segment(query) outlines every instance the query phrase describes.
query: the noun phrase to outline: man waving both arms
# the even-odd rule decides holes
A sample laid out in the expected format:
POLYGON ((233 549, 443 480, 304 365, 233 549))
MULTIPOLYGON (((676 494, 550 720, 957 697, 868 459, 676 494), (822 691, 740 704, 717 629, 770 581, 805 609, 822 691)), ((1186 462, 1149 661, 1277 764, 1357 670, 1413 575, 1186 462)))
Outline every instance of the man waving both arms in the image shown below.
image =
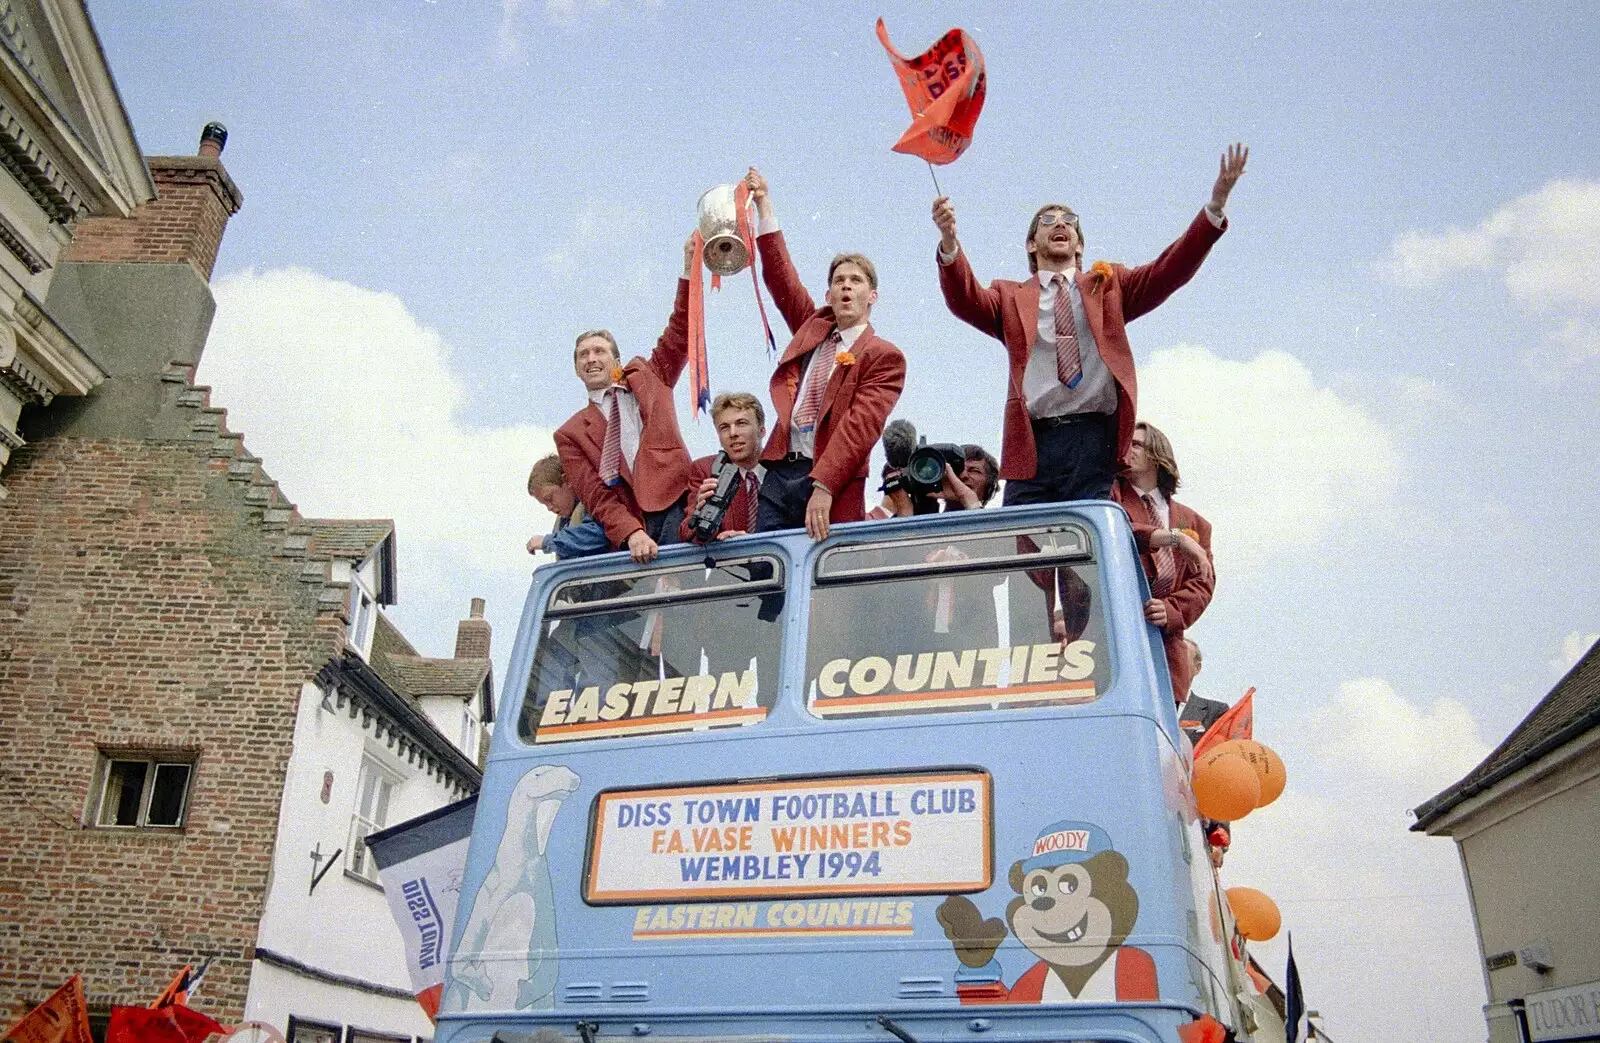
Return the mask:
POLYGON ((830 262, 825 306, 818 309, 796 272, 775 218, 765 179, 752 166, 745 179, 760 214, 757 240, 766 286, 793 334, 770 381, 770 395, 777 416, 762 457, 767 470, 761 485, 757 529, 761 531, 804 526, 812 539, 826 539, 830 523, 862 520, 869 458, 904 387, 906 364, 900 349, 877 335, 868 321, 877 296, 877 276, 873 264, 861 254, 839 254, 830 262))
POLYGON ((1192 277, 1228 225, 1223 211, 1230 192, 1244 170, 1249 150, 1236 144, 1223 155, 1210 200, 1181 236, 1151 263, 1133 268, 1098 261, 1089 272, 1081 271, 1084 241, 1079 217, 1067 206, 1047 203, 1034 214, 1024 242, 1032 277, 1023 282, 996 279, 987 289, 978 283, 957 238, 955 209, 945 196, 934 201, 932 218, 940 233, 938 268, 941 288, 952 314, 1004 343, 1011 361, 1004 415, 1001 476, 1007 480, 1002 503, 1007 505, 1107 498, 1130 449, 1136 416, 1137 394, 1134 361, 1124 325, 1155 308, 1192 277))

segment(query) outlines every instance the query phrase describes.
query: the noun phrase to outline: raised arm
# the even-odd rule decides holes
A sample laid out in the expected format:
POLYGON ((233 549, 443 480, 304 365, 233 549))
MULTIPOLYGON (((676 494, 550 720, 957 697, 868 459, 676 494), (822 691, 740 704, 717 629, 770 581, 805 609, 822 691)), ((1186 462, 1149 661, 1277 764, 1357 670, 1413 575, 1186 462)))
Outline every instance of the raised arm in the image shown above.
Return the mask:
MULTIPOLYGON (((782 231, 775 230, 757 236, 757 246, 760 253, 763 279, 792 334, 818 310, 813 299, 802 283, 789 255, 782 231)), ((745 179, 752 198, 756 203, 759 218, 762 226, 775 226, 775 219, 766 180, 755 168, 751 166, 745 179)))
POLYGON ((674 306, 667 325, 648 361, 659 378, 669 387, 674 387, 686 366, 688 350, 688 287, 693 265, 696 260, 692 234, 684 245, 684 273, 677 283, 674 306))
POLYGON ((992 288, 985 288, 978 283, 960 246, 956 233, 956 218, 954 209, 948 198, 941 196, 933 204, 933 220, 940 233, 937 259, 940 283, 948 308, 957 318, 998 339, 1004 340, 1000 293, 992 288))
POLYGON ((1124 319, 1130 321, 1154 309, 1195 275, 1211 248, 1228 227, 1224 207, 1233 188, 1244 171, 1249 149, 1236 143, 1223 154, 1210 200, 1182 235, 1150 264, 1119 271, 1124 319))

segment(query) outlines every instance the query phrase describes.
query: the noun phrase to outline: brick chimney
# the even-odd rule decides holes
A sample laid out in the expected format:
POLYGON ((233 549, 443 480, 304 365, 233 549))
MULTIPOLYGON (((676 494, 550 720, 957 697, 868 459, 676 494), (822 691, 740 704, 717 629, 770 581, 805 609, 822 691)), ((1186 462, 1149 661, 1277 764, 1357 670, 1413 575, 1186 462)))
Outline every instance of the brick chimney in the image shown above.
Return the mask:
POLYGON ((242 195, 219 160, 227 139, 226 127, 213 121, 203 129, 197 156, 147 157, 147 164, 157 189, 157 198, 140 206, 128 217, 101 217, 82 220, 73 229, 74 241, 63 250, 61 261, 124 263, 188 263, 209 282, 229 217, 241 209, 242 195))
POLYGON ((60 325, 101 365, 108 377, 92 394, 35 416, 29 438, 67 433, 96 438, 188 438, 192 411, 175 407, 173 372, 193 372, 202 355, 216 306, 209 281, 229 218, 241 208, 242 196, 220 161, 228 131, 218 122, 204 127, 196 156, 145 157, 158 195, 126 216, 81 219, 72 229, 74 239, 61 254, 44 304, 60 325))
POLYGON ((486 659, 490 657, 491 639, 491 626, 484 617, 485 603, 484 598, 472 598, 469 617, 459 622, 454 655, 455 659, 486 659))

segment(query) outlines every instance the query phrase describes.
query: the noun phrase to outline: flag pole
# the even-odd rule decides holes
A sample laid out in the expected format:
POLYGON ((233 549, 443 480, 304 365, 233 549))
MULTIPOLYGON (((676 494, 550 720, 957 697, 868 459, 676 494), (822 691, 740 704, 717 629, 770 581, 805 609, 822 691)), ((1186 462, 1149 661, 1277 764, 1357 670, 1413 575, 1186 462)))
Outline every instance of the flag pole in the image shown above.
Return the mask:
POLYGON ((933 166, 930 161, 925 160, 936 191, 936 195, 942 197, 944 194, 939 185, 933 166))

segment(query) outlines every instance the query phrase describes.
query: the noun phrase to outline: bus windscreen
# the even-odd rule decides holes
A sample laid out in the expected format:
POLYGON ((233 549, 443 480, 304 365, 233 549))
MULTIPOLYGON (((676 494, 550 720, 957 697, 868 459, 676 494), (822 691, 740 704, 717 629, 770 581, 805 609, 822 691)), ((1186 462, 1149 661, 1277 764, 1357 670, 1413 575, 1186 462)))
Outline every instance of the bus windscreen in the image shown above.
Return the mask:
POLYGON ((811 608, 807 661, 807 707, 825 720, 900 714, 998 710, 1089 703, 1107 690, 1112 676, 1099 577, 1085 532, 1070 525, 997 536, 947 537, 841 548, 821 560, 811 608))
POLYGON ((521 740, 539 745, 590 739, 649 736, 754 724, 764 719, 775 698, 782 641, 783 565, 775 558, 762 557, 722 562, 711 568, 699 565, 654 569, 572 581, 555 587, 548 601, 518 726, 521 740))

